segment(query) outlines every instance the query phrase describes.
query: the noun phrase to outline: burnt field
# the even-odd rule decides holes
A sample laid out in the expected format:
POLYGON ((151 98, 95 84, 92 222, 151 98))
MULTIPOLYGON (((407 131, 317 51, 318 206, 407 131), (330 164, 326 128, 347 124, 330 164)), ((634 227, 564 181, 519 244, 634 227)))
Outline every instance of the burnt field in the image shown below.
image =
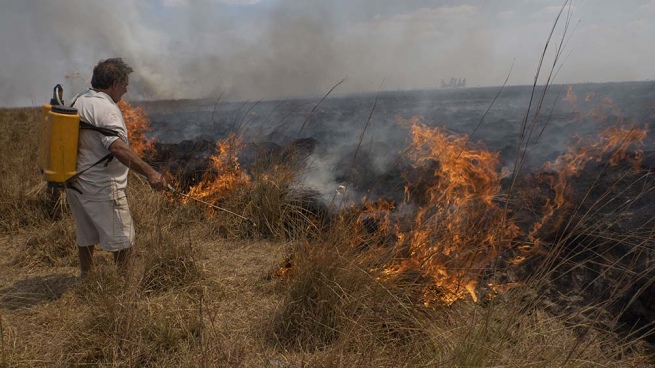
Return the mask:
MULTIPOLYGON (((383 177, 402 162, 402 155, 410 139, 409 128, 398 120, 419 117, 426 126, 444 128, 450 133, 464 135, 473 143, 481 142, 490 152, 499 152, 499 164, 513 171, 519 153, 525 159, 521 164, 521 170, 528 172, 538 171, 545 162, 554 160, 567 151, 568 145, 575 144, 575 136, 592 137, 610 126, 629 126, 633 124, 643 127, 653 120, 655 112, 655 84, 647 81, 602 84, 552 85, 546 91, 525 86, 433 90, 429 91, 386 92, 337 97, 275 101, 228 102, 219 100, 179 100, 142 103, 151 121, 149 136, 157 143, 160 162, 186 161, 190 168, 180 170, 202 170, 205 160, 214 153, 215 142, 233 132, 243 137, 246 145, 239 154, 240 164, 246 166, 253 164, 258 156, 297 148, 307 156, 314 175, 306 179, 309 186, 326 194, 332 194, 340 184, 363 193, 373 190, 389 196, 383 177), (524 140, 520 141, 522 125, 535 126, 524 132, 524 140)), ((648 152, 655 147, 651 138, 647 137, 642 148, 648 152)))
POLYGON ((357 235, 350 246, 370 256, 385 248, 392 254, 391 260, 366 260, 368 267, 383 271, 382 280, 395 281, 411 278, 422 285, 417 302, 449 304, 466 298, 483 304, 520 285, 531 285, 539 292, 533 303, 555 315, 566 316, 572 324, 600 326, 628 337, 650 340, 655 316, 655 294, 654 187, 655 145, 647 130, 655 118, 655 84, 650 82, 550 86, 547 90, 527 87, 487 88, 383 93, 298 100, 233 103, 221 101, 162 101, 142 104, 151 120, 152 161, 169 169, 183 190, 221 204, 220 196, 212 196, 206 183, 225 174, 215 166, 217 156, 228 154, 240 173, 258 180, 263 172, 274 173, 283 166, 294 173, 291 187, 311 197, 303 206, 324 225, 356 207, 353 226, 357 235))

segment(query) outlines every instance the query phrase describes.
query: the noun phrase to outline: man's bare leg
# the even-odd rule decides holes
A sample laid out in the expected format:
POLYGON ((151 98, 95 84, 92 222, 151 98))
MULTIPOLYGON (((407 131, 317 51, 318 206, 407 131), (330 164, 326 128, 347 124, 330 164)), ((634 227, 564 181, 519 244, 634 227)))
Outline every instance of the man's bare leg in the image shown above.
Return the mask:
POLYGON ((94 245, 89 246, 78 246, 78 252, 80 268, 82 278, 86 278, 89 274, 93 268, 93 259, 94 245))
POLYGON ((127 248, 117 251, 113 252, 115 262, 119 270, 122 274, 126 274, 129 270, 131 261, 131 248, 127 248))

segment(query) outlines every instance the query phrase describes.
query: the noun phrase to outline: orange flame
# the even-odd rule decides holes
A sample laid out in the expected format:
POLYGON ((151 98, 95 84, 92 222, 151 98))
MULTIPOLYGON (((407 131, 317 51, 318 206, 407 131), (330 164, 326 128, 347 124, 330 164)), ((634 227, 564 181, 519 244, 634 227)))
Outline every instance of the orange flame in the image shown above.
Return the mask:
POLYGON ((196 198, 206 200, 215 201, 227 198, 237 190, 250 186, 251 182, 250 177, 241 170, 238 160, 237 154, 243 146, 243 139, 232 133, 226 139, 217 141, 216 145, 217 153, 211 157, 213 168, 206 174, 204 179, 197 185, 190 188, 189 195, 196 198))
MULTIPOLYGON (((506 249, 521 251, 506 262, 511 265, 521 264, 529 255, 539 251, 542 240, 538 236, 547 221, 558 215, 557 210, 571 202, 571 178, 579 175, 589 162, 605 160, 611 165, 616 165, 620 160, 631 159, 634 169, 638 169, 643 155, 639 149, 647 133, 647 127, 620 125, 607 128, 600 132, 597 139, 585 139, 578 137, 565 154, 543 166, 547 172, 538 175, 536 180, 550 185, 555 194, 542 205, 542 216, 527 231, 527 242, 519 238, 521 231, 495 199, 500 196, 500 180, 508 174, 499 165, 499 154, 488 151, 481 143, 471 143, 469 137, 426 126, 420 117, 398 120, 410 129, 412 139, 408 156, 419 178, 409 178, 405 190, 405 205, 417 209, 409 223, 400 223, 390 215, 396 208, 395 203, 380 200, 372 202, 364 198, 362 208, 355 218, 354 228, 357 235, 350 240, 358 245, 373 237, 365 233, 372 229, 379 235, 394 234, 393 260, 386 263, 382 260, 369 270, 379 272, 379 279, 385 281, 401 280, 406 275, 418 274, 421 278, 422 301, 426 304, 441 303, 448 305, 465 298, 478 301, 477 289, 482 273, 506 249)), ((601 100, 599 107, 586 113, 579 112, 578 117, 601 118, 616 117, 618 122, 623 122, 622 116, 609 97, 601 100)), ((504 284, 488 283, 488 287, 495 293, 501 293, 522 284, 509 282, 504 284)), ((578 99, 569 86, 566 98, 577 110, 578 99)), ((595 94, 587 94, 585 102, 594 101, 595 94)), ((562 216, 556 220, 564 221, 562 216)))
POLYGON ((146 133, 151 130, 150 121, 142 107, 132 107, 131 104, 125 101, 119 101, 118 105, 123 115, 128 132, 130 146, 138 155, 142 157, 153 152, 153 141, 146 137, 146 133))
MULTIPOLYGON (((515 246, 522 254, 509 260, 510 264, 521 264, 528 255, 539 251, 541 240, 537 234, 547 220, 555 216, 557 209, 567 204, 570 192, 569 179, 580 174, 589 161, 607 159, 611 166, 626 158, 640 159, 637 147, 646 136, 646 128, 611 127, 600 132, 596 140, 579 138, 566 154, 545 165, 545 169, 553 173, 537 177, 541 182, 548 180, 555 193, 554 198, 545 201, 541 220, 532 225, 528 235, 529 244, 517 241, 521 230, 494 201, 500 190, 500 180, 503 174, 498 161, 498 154, 490 152, 479 143, 473 145, 466 135, 449 134, 439 128, 429 128, 417 117, 400 122, 411 126, 412 140, 410 157, 415 167, 430 171, 432 179, 422 186, 410 182, 406 189, 406 200, 411 200, 411 194, 428 198, 417 209, 411 229, 397 233, 396 247, 399 260, 382 268, 382 280, 392 280, 410 272, 419 272, 428 283, 423 288, 423 300, 426 305, 436 302, 447 304, 469 297, 475 301, 479 300, 476 290, 485 266, 494 261, 501 250, 515 246), (421 191, 411 190, 420 187, 421 191)), ((370 217, 372 212, 378 217, 381 231, 391 229, 388 213, 394 208, 379 203, 362 211, 370 217)), ((493 285, 492 290, 498 292, 515 286, 493 285)))
POLYGON ((428 185, 423 194, 428 200, 426 204, 419 207, 410 232, 399 234, 399 248, 407 248, 408 255, 401 261, 386 268, 384 274, 388 277, 400 276, 403 272, 420 270, 424 278, 430 280, 430 285, 424 289, 424 303, 429 304, 436 301, 448 304, 468 296, 477 301, 475 289, 480 275, 486 264, 494 260, 501 249, 509 247, 511 242, 519 233, 518 227, 506 217, 505 211, 492 201, 500 190, 501 172, 497 154, 486 150, 480 143, 472 144, 466 135, 448 134, 437 128, 429 128, 421 123, 420 117, 401 121, 411 125, 412 141, 411 157, 416 167, 430 168, 436 180, 428 185))
MULTIPOLYGON (((635 126, 630 128, 624 127, 612 126, 600 132, 597 140, 593 140, 578 138, 577 142, 569 147, 568 152, 559 157, 555 161, 546 163, 543 169, 551 173, 543 173, 537 178, 541 182, 547 182, 555 193, 554 202, 548 200, 543 207, 543 215, 541 221, 535 224, 529 234, 529 239, 537 245, 539 241, 536 236, 547 220, 553 217, 557 209, 564 207, 571 203, 570 198, 571 192, 570 179, 579 175, 588 163, 594 160, 598 162, 604 159, 607 154, 611 152, 611 156, 607 159, 610 166, 616 166, 622 160, 629 160, 636 173, 640 170, 644 152, 639 148, 647 134, 647 126, 642 129, 635 126), (627 152, 632 152, 631 156, 627 152)), ((555 226, 563 220, 561 217, 556 223, 555 226)))
MULTIPOLYGON (((601 161, 605 153, 612 152, 612 156, 609 159, 610 164, 614 166, 621 160, 626 158, 628 150, 631 146, 636 146, 641 145, 647 134, 647 127, 641 129, 635 126, 630 128, 613 126, 601 131, 598 135, 599 139, 595 141, 586 140, 578 138, 577 142, 569 147, 569 151, 556 159, 554 162, 549 162, 544 165, 544 169, 555 173, 555 178, 552 186, 555 190, 556 194, 555 202, 557 207, 561 207, 566 201, 566 197, 568 190, 568 186, 567 182, 569 178, 576 176, 584 169, 587 163, 593 160, 601 161)), ((640 163, 636 162, 633 167, 638 168, 640 163)), ((635 148, 636 153, 641 151, 635 148)), ((642 156, 638 154, 637 157, 642 156)))
POLYGON ((577 105, 578 98, 573 91, 573 86, 568 86, 567 89, 567 93, 564 99, 564 100, 569 102, 572 106, 574 110, 576 109, 577 105))

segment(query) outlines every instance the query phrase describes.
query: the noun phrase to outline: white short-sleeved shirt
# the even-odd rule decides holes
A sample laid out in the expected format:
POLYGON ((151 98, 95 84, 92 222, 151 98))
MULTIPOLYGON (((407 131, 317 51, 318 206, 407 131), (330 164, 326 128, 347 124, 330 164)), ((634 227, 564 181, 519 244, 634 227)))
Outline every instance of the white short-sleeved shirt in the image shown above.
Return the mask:
MULTIPOLYGON (((73 185, 80 190, 85 198, 98 201, 113 200, 124 196, 127 183, 128 167, 124 165, 114 158, 105 166, 106 162, 96 165, 79 176, 73 185)), ((128 142, 127 131, 122 113, 117 105, 106 93, 90 90, 79 97, 72 106, 77 109, 81 119, 95 126, 111 129, 119 133, 121 139, 127 144, 128 142)), ((120 137, 106 136, 99 132, 87 129, 80 129, 77 162, 77 172, 84 170, 98 161, 108 154, 110 145, 120 137)))

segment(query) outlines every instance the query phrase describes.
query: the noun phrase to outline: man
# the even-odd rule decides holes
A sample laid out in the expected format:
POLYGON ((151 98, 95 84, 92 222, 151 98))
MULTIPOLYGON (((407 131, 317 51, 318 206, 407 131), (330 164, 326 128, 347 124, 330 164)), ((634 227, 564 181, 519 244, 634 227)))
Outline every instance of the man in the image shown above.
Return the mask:
POLYGON ((117 104, 126 92, 129 80, 128 76, 133 70, 120 57, 101 61, 94 67, 90 90, 76 99, 73 106, 78 110, 81 120, 96 127, 109 129, 115 132, 117 136, 105 135, 98 131, 87 129, 80 129, 78 148, 77 171, 87 170, 80 174, 74 184, 75 189, 67 188, 67 199, 76 225, 78 252, 80 265, 81 277, 86 277, 93 268, 93 257, 94 245, 98 244, 102 249, 113 253, 115 262, 121 271, 126 272, 135 235, 132 219, 125 193, 129 168, 146 177, 151 187, 157 190, 164 190, 168 185, 164 176, 142 160, 128 145, 127 129, 121 112, 117 104), (107 163, 94 164, 110 153, 114 156, 107 163))

